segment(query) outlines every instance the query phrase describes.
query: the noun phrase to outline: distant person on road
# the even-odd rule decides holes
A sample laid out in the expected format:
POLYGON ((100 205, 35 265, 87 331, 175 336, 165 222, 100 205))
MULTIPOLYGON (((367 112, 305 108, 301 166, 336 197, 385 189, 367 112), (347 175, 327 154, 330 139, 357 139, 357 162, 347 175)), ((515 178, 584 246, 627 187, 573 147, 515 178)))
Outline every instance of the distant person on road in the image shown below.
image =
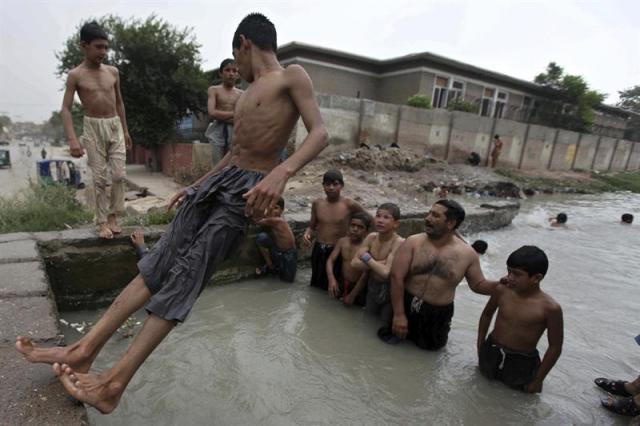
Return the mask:
POLYGON ((209 117, 213 120, 209 125, 204 135, 210 140, 213 148, 212 163, 214 167, 229 152, 232 146, 234 127, 234 117, 235 105, 243 91, 235 87, 236 82, 239 76, 237 65, 233 59, 226 59, 221 62, 218 72, 223 84, 209 87, 208 92, 208 102, 207 107, 209 117))
POLYGON ((67 161, 62 161, 61 164, 60 168, 61 176, 61 180, 64 185, 67 186, 70 184, 70 170, 67 161))
POLYGON ((109 239, 122 231, 116 216, 124 214, 124 187, 126 151, 131 149, 132 141, 128 131, 123 100, 121 95, 119 73, 117 68, 102 63, 107 55, 109 45, 107 33, 94 21, 83 25, 80 32, 80 44, 85 56, 83 62, 69 72, 61 112, 64 129, 69 142, 69 149, 72 157, 82 157, 86 149, 89 167, 92 171, 96 202, 95 220, 99 227, 99 237, 109 239), (71 109, 76 91, 79 96, 85 112, 82 135, 78 141, 73 125, 71 109), (108 166, 111 168, 111 184, 110 199, 107 189, 108 166))
POLYGON ((503 143, 500 138, 500 137, 497 133, 494 137, 494 146, 491 152, 490 157, 490 166, 491 168, 495 168, 503 147, 503 143))
POLYGON ((558 213, 556 217, 554 218, 550 218, 549 221, 551 226, 554 227, 562 227, 566 226, 567 221, 568 217, 566 213, 558 213))
POLYGON ((562 351, 563 339, 563 318, 561 306, 552 298, 540 289, 540 283, 548 271, 548 258, 542 250, 535 246, 524 246, 511 253, 507 260, 508 275, 501 280, 502 285, 495 287, 483 311, 479 322, 477 343, 480 371, 491 380, 499 380, 510 387, 530 393, 538 393, 542 391, 544 380, 557 361, 562 351), (541 363, 536 346, 546 329, 548 346, 541 363), (493 331, 487 336, 492 319, 497 310, 497 316, 493 331))
POLYGON ((634 218, 633 214, 627 213, 626 213, 621 216, 621 223, 626 224, 632 224, 634 218))

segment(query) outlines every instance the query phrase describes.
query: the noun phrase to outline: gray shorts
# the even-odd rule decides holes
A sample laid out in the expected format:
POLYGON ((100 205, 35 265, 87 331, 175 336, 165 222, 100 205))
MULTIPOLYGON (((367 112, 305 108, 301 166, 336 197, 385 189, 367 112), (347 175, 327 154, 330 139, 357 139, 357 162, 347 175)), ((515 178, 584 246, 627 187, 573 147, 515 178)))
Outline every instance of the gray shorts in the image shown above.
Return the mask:
POLYGON ((255 186, 264 176, 259 172, 242 170, 235 167, 228 167, 203 182, 197 190, 190 190, 177 212, 176 216, 160 239, 138 263, 138 268, 152 296, 146 307, 147 311, 167 320, 184 321, 200 294, 220 263, 242 242, 249 219, 244 214, 245 201, 241 196, 255 186))

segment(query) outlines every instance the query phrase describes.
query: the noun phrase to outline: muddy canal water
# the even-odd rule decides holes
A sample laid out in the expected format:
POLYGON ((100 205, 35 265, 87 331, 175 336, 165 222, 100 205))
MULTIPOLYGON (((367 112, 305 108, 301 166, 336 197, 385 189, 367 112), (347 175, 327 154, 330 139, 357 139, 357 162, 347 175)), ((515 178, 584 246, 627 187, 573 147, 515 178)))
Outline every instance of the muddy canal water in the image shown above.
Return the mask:
MULTIPOLYGON (((466 236, 471 240, 481 238, 489 242, 489 251, 481 260, 486 276, 497 279, 505 273, 506 255, 523 244, 538 244, 550 257, 550 270, 542 285, 564 308, 565 338, 563 355, 544 383, 543 394, 527 395, 486 380, 478 372, 475 345, 478 320, 487 298, 471 292, 464 283, 458 290, 450 339, 445 349, 435 353, 422 351, 407 342, 393 347, 381 342, 375 335, 376 323, 357 309, 348 309, 308 286, 309 272, 302 270, 296 283, 288 285, 273 280, 249 281, 206 289, 187 322, 176 329, 145 363, 127 390, 116 412, 104 417, 91 409, 90 418, 95 425, 283 425, 316 424, 383 425, 465 424, 472 425, 515 424, 557 425, 562 424, 628 424, 628 420, 608 413, 598 405, 602 394, 593 384, 593 379, 600 376, 629 379, 640 373, 640 348, 632 338, 640 332, 638 320, 640 247, 640 196, 630 194, 537 198, 524 202, 521 212, 512 225, 502 230, 466 236), (547 218, 563 210, 569 217, 567 229, 549 229, 547 218), (635 213, 637 223, 623 227, 618 220, 623 212, 635 213)), ((131 339, 118 334, 107 346, 93 367, 101 371, 114 363, 131 339)), ((94 320, 101 312, 69 312, 60 314, 65 320, 76 323, 94 320)), ((71 328, 67 329, 69 341, 79 337, 71 328)), ((546 348, 546 336, 538 346, 542 353, 546 348)))

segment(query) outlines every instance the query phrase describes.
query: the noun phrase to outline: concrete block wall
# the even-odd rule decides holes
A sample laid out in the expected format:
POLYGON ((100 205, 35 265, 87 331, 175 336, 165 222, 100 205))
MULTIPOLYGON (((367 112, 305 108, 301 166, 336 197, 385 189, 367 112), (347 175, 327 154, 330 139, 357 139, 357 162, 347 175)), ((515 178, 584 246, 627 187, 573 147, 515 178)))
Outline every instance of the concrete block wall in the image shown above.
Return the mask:
POLYGON ((566 130, 559 130, 556 139, 553 149, 553 153, 548 168, 551 170, 571 170, 576 151, 578 141, 580 137, 579 133, 566 130))
MULTIPOLYGON (((504 145, 497 166, 526 169, 623 171, 640 169, 640 143, 590 134, 584 134, 511 120, 487 118, 475 114, 439 109, 427 110, 363 99, 347 98, 334 95, 318 94, 317 99, 330 135, 330 146, 323 154, 358 146, 361 141, 374 145, 388 146, 396 141, 402 149, 412 151, 419 155, 429 154, 435 158, 452 162, 465 162, 471 152, 478 152, 486 165, 493 143, 493 135, 499 134, 504 145)), ((299 122, 295 140, 297 147, 307 135, 304 126, 299 122)))

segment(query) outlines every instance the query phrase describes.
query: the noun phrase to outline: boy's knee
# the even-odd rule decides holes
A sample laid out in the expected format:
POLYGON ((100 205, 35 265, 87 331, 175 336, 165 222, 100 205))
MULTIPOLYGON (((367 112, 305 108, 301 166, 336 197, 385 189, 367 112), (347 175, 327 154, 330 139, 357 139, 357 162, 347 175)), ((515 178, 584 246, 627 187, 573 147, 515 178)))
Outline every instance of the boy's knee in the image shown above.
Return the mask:
POLYGON ((126 176, 126 174, 125 170, 114 170, 116 169, 112 170, 112 181, 115 185, 116 184, 123 182, 126 176))
POLYGON ((259 246, 267 248, 271 246, 271 240, 269 236, 266 232, 262 232, 258 234, 256 238, 256 242, 259 246))

